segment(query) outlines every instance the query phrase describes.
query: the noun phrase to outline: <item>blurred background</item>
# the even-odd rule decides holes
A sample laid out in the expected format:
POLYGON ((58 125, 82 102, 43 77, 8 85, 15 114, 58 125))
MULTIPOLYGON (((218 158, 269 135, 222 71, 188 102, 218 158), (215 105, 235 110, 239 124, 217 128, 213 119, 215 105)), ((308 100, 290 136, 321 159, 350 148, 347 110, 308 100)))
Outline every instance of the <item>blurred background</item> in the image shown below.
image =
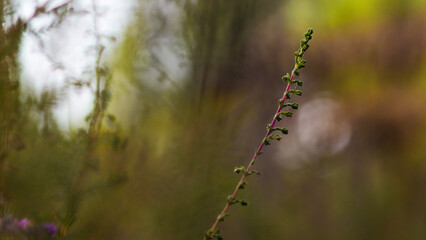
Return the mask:
POLYGON ((225 239, 353 240, 366 239, 425 240, 426 233, 426 2, 422 0, 353 0, 341 1, 319 0, 248 0, 68 1, 2 1, 0 7, 2 21, 0 49, 0 214, 30 219, 36 224, 51 222, 58 225, 58 239, 200 239, 213 222, 240 178, 232 172, 234 166, 246 165, 264 136, 266 125, 271 121, 284 87, 281 77, 294 68, 294 54, 306 29, 311 26, 315 32, 306 55, 307 67, 301 71, 303 96, 291 98, 301 105, 293 117, 280 122, 280 126, 289 128, 289 135, 268 147, 254 167, 264 175, 249 178, 247 188, 238 195, 251 203, 248 207, 232 206, 231 214, 221 226, 225 239))

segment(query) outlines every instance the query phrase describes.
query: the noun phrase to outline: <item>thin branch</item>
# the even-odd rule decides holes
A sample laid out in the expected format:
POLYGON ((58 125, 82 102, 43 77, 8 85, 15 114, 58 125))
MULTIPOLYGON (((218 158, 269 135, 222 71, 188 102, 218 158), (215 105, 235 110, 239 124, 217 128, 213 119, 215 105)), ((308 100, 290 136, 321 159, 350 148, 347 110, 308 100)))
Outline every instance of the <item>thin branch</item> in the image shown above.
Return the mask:
MULTIPOLYGON (((238 193, 241 188, 239 187, 246 179, 248 175, 247 174, 243 174, 235 188, 234 191, 231 196, 228 200, 223 209, 217 217, 214 223, 210 229, 216 229, 218 224, 223 218, 226 214, 231 204, 235 199, 238 193)), ((268 130, 264 138, 262 139, 266 139, 271 135, 272 131, 272 129, 275 125, 277 121, 275 116, 280 113, 283 108, 282 106, 279 106, 270 125, 271 126, 271 130, 268 130)), ((246 168, 246 172, 250 172, 255 162, 259 155, 258 154, 254 154, 254 155, 246 168)), ((290 90, 291 85, 292 84, 288 83, 283 95, 281 99, 283 103, 286 101, 286 97, 289 90, 290 90)), ((265 145, 266 144, 262 141, 260 145, 258 147, 256 152, 258 153, 262 151, 262 150, 265 145)), ((294 72, 296 68, 296 65, 292 72, 291 78, 289 79, 293 80, 294 78, 294 72)), ((212 234, 208 234, 208 237, 212 237, 213 233, 214 232, 209 232, 212 234)), ((208 239, 207 236, 203 239, 208 239)))
POLYGON ((68 0, 65 2, 51 9, 47 10, 48 5, 53 1, 51 0, 48 1, 42 5, 37 7, 31 17, 30 17, 25 21, 24 22, 24 26, 28 25, 31 21, 37 17, 42 14, 48 14, 52 12, 54 12, 68 5, 74 1, 75 0, 68 0))
POLYGON ((272 132, 276 130, 281 130, 283 134, 287 134, 287 130, 282 128, 274 128, 276 123, 281 119, 281 114, 289 114, 286 116, 291 116, 291 113, 281 111, 287 106, 292 106, 292 108, 297 108, 298 104, 285 104, 285 102, 289 97, 290 92, 301 96, 301 92, 297 90, 291 89, 292 84, 297 83, 297 85, 301 85, 300 80, 294 80, 295 76, 299 76, 299 70, 305 66, 306 62, 302 57, 309 46, 308 42, 312 37, 313 30, 309 28, 307 33, 305 33, 305 38, 301 40, 301 46, 299 50, 295 52, 295 65, 290 75, 284 75, 283 80, 288 83, 282 97, 280 98, 277 110, 270 124, 268 125, 266 134, 246 168, 243 167, 234 169, 234 172, 238 173, 243 170, 243 174, 233 192, 228 198, 224 207, 209 230, 205 233, 204 240, 211 239, 214 237, 218 239, 223 239, 222 235, 219 232, 218 226, 219 222, 223 221, 227 214, 228 210, 232 204, 239 202, 243 205, 247 205, 247 201, 240 201, 236 199, 238 192, 245 187, 247 177, 256 171, 251 170, 256 160, 261 153, 265 145, 269 145, 269 140, 273 139, 278 140, 282 138, 278 135, 272 135, 272 132))

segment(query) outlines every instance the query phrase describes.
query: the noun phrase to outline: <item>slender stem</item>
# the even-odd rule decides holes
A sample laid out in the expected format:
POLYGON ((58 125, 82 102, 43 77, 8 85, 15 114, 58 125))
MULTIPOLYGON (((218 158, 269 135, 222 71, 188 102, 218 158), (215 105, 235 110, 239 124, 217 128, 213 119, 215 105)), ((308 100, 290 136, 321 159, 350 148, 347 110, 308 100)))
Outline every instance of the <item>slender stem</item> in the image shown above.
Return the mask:
POLYGON ((101 44, 101 36, 98 31, 97 10, 95 1, 92 0, 93 20, 96 53, 95 64, 95 82, 96 80, 95 89, 95 100, 93 106, 92 115, 88 130, 88 139, 86 148, 82 160, 83 165, 81 166, 70 191, 68 202, 67 204, 73 206, 67 210, 66 217, 61 223, 58 239, 65 239, 78 211, 80 204, 84 181, 90 169, 86 167, 89 165, 89 161, 94 153, 94 149, 98 139, 100 130, 102 126, 102 122, 104 111, 102 104, 102 86, 101 82, 102 78, 101 62, 104 50, 104 48, 101 44))
MULTIPOLYGON (((263 140, 258 147, 256 152, 249 163, 245 171, 245 174, 243 174, 235 188, 234 191, 228 200, 223 209, 217 217, 215 221, 209 231, 204 238, 204 240, 208 240, 208 237, 212 237, 217 226, 221 220, 226 214, 231 204, 235 199, 240 189, 241 184, 245 181, 248 176, 247 172, 248 173, 251 169, 260 153, 265 145, 263 140)), ((291 81, 294 79, 295 73, 297 69, 297 65, 293 68, 290 79, 288 83, 281 99, 281 103, 278 107, 273 119, 270 124, 270 127, 267 132, 263 139, 268 138, 272 132, 275 125, 277 121, 276 117, 281 112, 284 107, 284 103, 287 97, 287 93, 290 89, 291 85, 291 81)))
POLYGON ((69 0, 47 11, 46 9, 47 7, 52 1, 51 0, 44 3, 44 4, 36 8, 36 9, 31 17, 29 17, 25 22, 24 20, 24 25, 26 25, 28 24, 35 18, 39 15, 43 13, 48 13, 53 12, 59 9, 68 5, 75 0, 69 0))
MULTIPOLYGON (((98 13, 96 5, 94 0, 92 0, 92 7, 94 16, 93 19, 93 23, 95 39, 95 46, 97 53, 95 63, 95 78, 96 82, 95 97, 95 102, 92 119, 90 123, 89 131, 89 135, 90 141, 95 140, 101 126, 101 120, 103 112, 102 106, 101 91, 102 91, 101 82, 102 75, 101 72, 101 61, 103 53, 105 48, 101 44, 101 37, 99 33, 98 26, 98 20, 97 22, 98 13)), ((88 144, 92 146, 92 143, 88 144)))

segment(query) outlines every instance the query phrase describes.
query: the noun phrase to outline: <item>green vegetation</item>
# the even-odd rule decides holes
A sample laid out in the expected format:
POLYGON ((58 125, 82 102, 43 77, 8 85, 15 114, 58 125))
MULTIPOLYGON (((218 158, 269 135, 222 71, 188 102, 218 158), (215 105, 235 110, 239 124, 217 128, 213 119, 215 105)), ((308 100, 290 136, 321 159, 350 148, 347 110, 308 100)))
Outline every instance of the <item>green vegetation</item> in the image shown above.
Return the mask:
MULTIPOLYGON (((104 13, 120 9, 96 9, 96 4, 78 4, 79 1, 50 1, 34 10, 34 14, 20 16, 19 8, 27 1, 1 0, 0 5, 0 194, 0 239, 170 239, 177 240, 200 239, 211 224, 239 177, 247 175, 263 175, 237 184, 238 198, 230 198, 229 202, 245 205, 250 201, 250 208, 235 208, 220 229, 225 239, 313 239, 320 240, 399 239, 426 240, 426 212, 424 184, 426 180, 426 94, 426 33, 423 1, 334 1, 226 0, 204 1, 137 1, 129 14, 131 21, 121 33, 112 37, 101 32, 112 27, 100 24, 104 13), (24 77, 24 46, 28 38, 38 39, 53 65, 51 77, 55 78, 74 66, 53 64, 60 57, 61 40, 73 37, 95 42, 85 54, 92 62, 81 76, 71 76, 63 88, 48 87, 38 93, 25 83, 35 81, 38 71, 24 77), (298 98, 300 87, 287 91, 297 103, 279 101, 279 106, 287 109, 275 116, 286 128, 268 125, 264 144, 272 143, 286 133, 279 144, 271 144, 261 156, 266 161, 257 161, 255 170, 244 167, 265 133, 263 129, 276 109, 276 96, 283 94, 282 82, 276 80, 295 63, 292 54, 302 29, 309 27, 316 29, 314 45, 306 57, 310 67, 303 69, 303 96, 298 98), (91 112, 82 120, 84 127, 62 128, 56 112, 72 91, 92 92, 91 112), (100 27, 81 36, 76 33, 62 34, 81 17, 100 27)), ((282 78, 294 86, 302 84, 288 74, 282 78)), ((296 59, 299 69, 305 63, 296 59)))

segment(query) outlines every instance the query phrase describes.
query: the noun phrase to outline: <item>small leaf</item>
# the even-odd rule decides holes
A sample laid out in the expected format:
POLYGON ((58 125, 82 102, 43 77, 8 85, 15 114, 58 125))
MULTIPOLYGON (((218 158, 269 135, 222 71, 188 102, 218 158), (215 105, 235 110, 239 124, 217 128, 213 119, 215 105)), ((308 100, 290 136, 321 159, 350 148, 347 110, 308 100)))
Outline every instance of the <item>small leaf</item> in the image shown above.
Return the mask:
POLYGON ((244 200, 240 200, 239 203, 243 206, 247 206, 249 204, 248 201, 244 200))

